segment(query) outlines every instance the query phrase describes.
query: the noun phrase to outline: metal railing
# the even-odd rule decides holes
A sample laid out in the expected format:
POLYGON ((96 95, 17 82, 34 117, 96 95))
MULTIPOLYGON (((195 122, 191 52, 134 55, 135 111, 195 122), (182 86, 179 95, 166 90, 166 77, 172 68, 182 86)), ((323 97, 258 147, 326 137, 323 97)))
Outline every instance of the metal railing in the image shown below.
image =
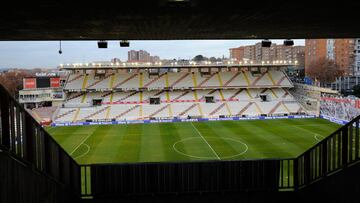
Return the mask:
MULTIPOLYGON (((20 170, 30 170, 34 173, 39 173, 56 182, 60 187, 64 187, 68 190, 79 196, 81 187, 80 182, 80 166, 65 151, 37 122, 4 88, 4 87, 0 85, 0 93, 1 97, 0 102, 0 152, 7 156, 8 158, 16 161, 26 167, 20 170)), ((0 167, 7 167, 5 166, 0 163, 0 167)), ((10 173, 11 167, 8 172, 10 173)))
POLYGON ((305 152, 294 160, 294 188, 296 189, 301 188, 336 172, 348 167, 350 165, 360 161, 360 153, 359 146, 360 142, 359 135, 359 125, 360 115, 334 132, 329 136, 305 152))
MULTIPOLYGON (((9 167, 15 167, 19 170, 31 170, 37 174, 41 174, 60 186, 64 186, 78 196, 87 197, 93 197, 146 194, 225 192, 252 191, 265 191, 298 190, 360 161, 359 116, 337 130, 329 136, 296 158, 290 159, 217 161, 166 163, 113 164, 104 164, 78 165, 61 147, 31 116, 27 111, 12 98, 0 84, 0 146, 1 160, 9 167), (15 160, 26 168, 20 169, 11 162, 5 160, 15 160)), ((8 173, 9 177, 13 175, 10 170, 1 170, 4 164, 0 168, 0 173, 8 173)))
POLYGON ((123 164, 94 164, 81 166, 82 178, 82 193, 83 197, 93 196, 98 197, 155 194, 181 194, 188 193, 197 194, 215 192, 263 191, 278 191, 279 179, 278 174, 279 174, 281 160, 250 160, 246 161, 207 161, 166 163, 145 163, 123 164))
POLYGON ((116 195, 158 194, 169 193, 190 193, 242 191, 291 191, 298 190, 308 185, 345 168, 352 164, 357 163, 360 159, 360 148, 359 125, 360 116, 340 128, 329 136, 296 158, 288 159, 262 160, 213 161, 195 162, 163 163, 119 164, 99 164, 81 165, 82 179, 82 196, 87 197, 91 196, 100 197, 116 195))

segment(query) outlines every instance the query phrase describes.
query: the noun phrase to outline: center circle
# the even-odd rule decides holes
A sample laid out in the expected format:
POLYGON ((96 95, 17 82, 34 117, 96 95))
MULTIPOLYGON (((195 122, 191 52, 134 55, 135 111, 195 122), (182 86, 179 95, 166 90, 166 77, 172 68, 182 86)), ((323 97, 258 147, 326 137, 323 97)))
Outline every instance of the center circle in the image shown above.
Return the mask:
MULTIPOLYGON (((203 155, 204 147, 209 148, 213 146, 208 146, 208 145, 202 137, 190 137, 178 141, 173 144, 173 149, 179 154, 193 158, 202 159, 213 159, 218 157, 216 155, 212 156, 205 156, 203 155), (191 153, 186 152, 185 150, 180 147, 180 143, 187 147, 193 149, 191 153)), ((236 157, 244 154, 247 152, 248 148, 247 144, 241 141, 231 138, 206 137, 206 141, 209 142, 215 141, 216 143, 216 140, 222 141, 226 140, 227 143, 231 144, 231 146, 237 150, 239 149, 242 151, 238 153, 225 156, 221 156, 221 154, 217 153, 218 156, 222 159, 228 159, 236 157)))

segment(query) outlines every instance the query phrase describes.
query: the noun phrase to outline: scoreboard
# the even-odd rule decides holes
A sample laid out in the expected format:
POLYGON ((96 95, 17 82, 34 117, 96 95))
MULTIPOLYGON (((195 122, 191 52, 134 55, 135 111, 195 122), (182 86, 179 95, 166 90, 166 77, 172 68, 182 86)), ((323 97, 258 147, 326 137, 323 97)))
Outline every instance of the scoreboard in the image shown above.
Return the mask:
POLYGON ((28 89, 45 88, 59 88, 60 86, 60 77, 28 77, 23 79, 23 89, 28 89))

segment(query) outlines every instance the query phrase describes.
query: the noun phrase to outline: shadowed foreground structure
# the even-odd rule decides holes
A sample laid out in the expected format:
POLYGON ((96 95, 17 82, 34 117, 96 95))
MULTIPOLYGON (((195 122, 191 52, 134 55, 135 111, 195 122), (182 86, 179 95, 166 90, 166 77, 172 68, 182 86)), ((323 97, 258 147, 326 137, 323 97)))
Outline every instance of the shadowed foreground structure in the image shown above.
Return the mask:
MULTIPOLYGON (((286 200, 293 202, 315 201, 332 202, 356 202, 360 191, 359 166, 360 155, 359 146, 359 117, 346 124, 302 154, 294 158, 286 159, 239 161, 219 161, 180 163, 116 164, 108 165, 94 164, 82 166, 78 164, 51 137, 1 86, 0 89, 1 132, 0 137, 0 202, 120 202, 157 201, 162 200, 175 202, 180 201, 209 201, 257 202, 286 200), (94 198, 81 200, 80 197, 94 198)), ((360 2, 350 1, 343 1, 339 4, 328 3, 317 6, 313 1, 275 1, 262 5, 256 1, 245 2, 239 7, 236 1, 211 1, 190 0, 180 1, 152 0, 143 4, 137 1, 127 1, 120 6, 116 6, 105 1, 91 3, 54 1, 37 4, 31 1, 26 3, 9 2, 0 14, 0 40, 33 40, 138 39, 228 39, 283 38, 343 38, 359 36, 358 13, 351 10, 359 7, 360 2)))
POLYGON ((360 28, 357 21, 358 17, 357 12, 351 12, 351 8, 358 8, 360 3, 356 1, 345 0, 338 4, 314 2, 309 0, 297 1, 291 1, 279 0, 263 3, 256 1, 245 1, 239 2, 235 0, 190 0, 176 1, 172 0, 122 1, 117 5, 110 1, 105 0, 100 2, 80 1, 71 1, 67 2, 59 1, 43 2, 38 4, 31 1, 19 4, 15 2, 7 2, 5 8, 0 14, 0 40, 85 40, 112 39, 117 40, 126 39, 130 40, 201 39, 236 39, 275 38, 282 39, 290 38, 294 39, 315 38, 354 38, 360 36, 360 28))

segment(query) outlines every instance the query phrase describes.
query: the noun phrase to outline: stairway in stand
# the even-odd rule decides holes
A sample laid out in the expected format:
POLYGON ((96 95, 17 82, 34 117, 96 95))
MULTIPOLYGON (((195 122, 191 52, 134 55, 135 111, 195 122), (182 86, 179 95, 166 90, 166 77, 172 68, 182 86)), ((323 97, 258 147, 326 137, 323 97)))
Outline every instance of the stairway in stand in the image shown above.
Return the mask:
POLYGON ((73 110, 70 110, 66 112, 55 117, 55 119, 58 119, 73 112, 77 110, 75 109, 71 109, 73 110))
POLYGON ((249 102, 243 109, 239 111, 236 115, 241 116, 253 103, 254 102, 249 102))
POLYGON ((111 107, 109 106, 107 106, 103 108, 85 117, 84 118, 84 119, 88 119, 106 110, 111 107))
POLYGON ((86 87, 88 88, 92 87, 105 80, 111 76, 113 75, 111 74, 108 75, 104 77, 105 78, 100 79, 89 85, 86 87))
POLYGON ((151 118, 149 117, 154 117, 154 116, 162 111, 167 108, 169 108, 167 107, 171 104, 168 104, 164 106, 154 112, 147 117, 151 118))
POLYGON ((81 75, 81 74, 77 76, 66 82, 69 83, 70 83, 82 77, 83 75, 81 75))
POLYGON ((84 92, 82 92, 74 96, 67 98, 66 102, 67 101, 74 99, 83 95, 87 93, 84 92))
POLYGON ((180 117, 187 113, 189 111, 196 106, 197 106, 197 103, 195 103, 193 104, 178 115, 178 117, 180 117))
POLYGON ((225 106, 226 103, 223 103, 220 105, 215 109, 211 112, 208 114, 211 116, 216 113, 225 106))
POLYGON ((121 117, 132 111, 137 108, 141 106, 140 105, 136 105, 127 110, 114 117, 114 119, 120 118, 121 117))

